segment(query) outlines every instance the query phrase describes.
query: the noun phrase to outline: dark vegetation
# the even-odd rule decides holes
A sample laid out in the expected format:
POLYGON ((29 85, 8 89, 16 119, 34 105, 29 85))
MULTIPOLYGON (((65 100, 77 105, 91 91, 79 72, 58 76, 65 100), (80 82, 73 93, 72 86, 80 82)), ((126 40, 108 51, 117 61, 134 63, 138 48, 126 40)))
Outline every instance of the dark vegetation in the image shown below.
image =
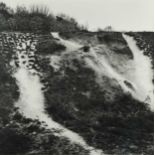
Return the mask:
POLYGON ((107 42, 105 43, 112 42, 121 42, 122 44, 126 44, 126 43, 122 36, 122 33, 118 32, 108 32, 104 31, 100 32, 90 32, 86 30, 82 30, 84 31, 67 32, 60 32, 60 34, 61 36, 66 38, 67 39, 76 37, 77 38, 81 38, 79 37, 84 38, 85 36, 88 40, 89 38, 87 37, 90 37, 90 38, 95 36, 95 34, 100 42, 101 43, 107 42))
POLYGON ((12 51, 7 44, 6 44, 2 38, 2 34, 0 34, 0 39, 1 37, 3 45, 1 45, 0 46, 0 72, 1 70, 0 77, 0 122, 5 124, 9 122, 9 115, 11 111, 12 111, 14 106, 13 103, 18 99, 19 93, 17 91, 17 86, 15 80, 11 75, 11 73, 12 71, 10 66, 9 63, 11 60, 13 51, 12 53, 12 51), (3 46, 4 44, 6 45, 4 46, 3 46))
POLYGON ((138 47, 145 52, 144 53, 144 54, 151 58, 152 62, 152 68, 154 68, 154 33, 152 32, 136 32, 138 33, 132 32, 128 32, 127 34, 134 37, 134 38, 137 42, 138 47))
POLYGON ((47 54, 54 54, 54 53, 63 51, 67 48, 65 46, 57 42, 56 40, 52 39, 52 37, 49 38, 44 40, 41 39, 38 43, 37 48, 37 53, 40 54, 46 55, 47 54))
POLYGON ((2 128, 0 130, 0 137, 1 135, 0 144, 0 154, 3 155, 13 155, 17 154, 22 155, 40 155, 44 154, 49 155, 54 154, 52 155, 57 155, 61 154, 66 155, 79 155, 79 151, 81 155, 87 155, 88 151, 85 150, 79 146, 75 144, 70 144, 70 143, 67 139, 54 136, 55 131, 47 130, 43 127, 40 127, 41 123, 37 120, 33 120, 24 118, 22 115, 17 112, 13 114, 10 116, 11 122, 2 128))
POLYGON ((121 53, 119 54, 124 54, 128 56, 132 59, 133 59, 133 55, 126 42, 122 36, 122 33, 118 32, 103 32, 98 34, 98 39, 100 43, 105 43, 111 50, 116 52, 117 54, 121 53))
POLYGON ((99 32, 98 38, 101 43, 108 43, 106 44, 113 42, 119 42, 123 44, 126 44, 125 40, 122 38, 122 34, 119 32, 101 32, 100 34, 99 32))
POLYGON ((37 6, 32 6, 29 10, 25 7, 20 6, 15 9, 17 10, 14 10, 10 8, 4 3, 0 3, 0 31, 15 31, 28 32, 47 33, 53 31, 63 32, 66 31, 77 31, 84 28, 82 27, 84 26, 79 26, 75 19, 74 19, 63 14, 56 16, 52 15, 49 11, 47 7, 37 6))
POLYGON ((6 154, 10 154, 8 153, 14 154, 19 153, 23 153, 23 154, 27 152, 28 149, 29 151, 31 144, 32 146, 32 141, 30 137, 21 132, 22 131, 17 130, 17 128, 13 128, 12 126, 7 126, 9 127, 5 127, 0 130, 0 134, 1 138, 0 143, 0 155, 1 153, 6 154))

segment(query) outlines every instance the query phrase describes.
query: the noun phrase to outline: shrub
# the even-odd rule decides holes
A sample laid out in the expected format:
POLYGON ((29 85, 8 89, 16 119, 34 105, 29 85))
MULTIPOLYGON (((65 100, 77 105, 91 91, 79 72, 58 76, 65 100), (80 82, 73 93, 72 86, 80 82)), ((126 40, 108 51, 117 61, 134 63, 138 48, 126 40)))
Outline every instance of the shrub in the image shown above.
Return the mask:
POLYGON ((0 13, 0 31, 5 30, 7 30, 9 26, 6 19, 3 14, 0 13))
POLYGON ((4 3, 0 3, 0 30, 6 30, 11 31, 9 30, 24 31, 43 32, 58 31, 62 32, 67 31, 76 31, 80 29, 80 27, 74 18, 69 17, 65 15, 62 15, 58 18, 49 13, 49 9, 45 6, 32 6, 29 11, 26 7, 24 7, 18 6, 15 12, 10 8, 5 5, 4 3), (62 20, 59 20, 60 17, 62 20))
POLYGON ((16 12, 14 16, 16 23, 17 30, 21 31, 25 31, 29 30, 29 24, 28 24, 30 20, 28 11, 27 10, 25 7, 20 7, 18 6, 16 10, 16 12))
POLYGON ((35 31, 36 32, 42 29, 43 25, 43 19, 42 18, 38 16, 35 16, 31 18, 30 23, 30 27, 31 31, 35 31))
POLYGON ((12 18, 9 18, 8 21, 9 29, 12 30, 10 31, 17 30, 17 23, 16 19, 12 18))
POLYGON ((23 134, 19 133, 14 129, 12 129, 8 127, 7 129, 7 127, 0 130, 0 138, 1 136, 0 143, 0 153, 4 154, 8 154, 23 153, 29 151, 31 143, 32 143, 31 139, 27 136, 23 134))
POLYGON ((19 94, 17 92, 17 86, 15 82, 15 79, 11 76, 10 72, 10 68, 9 68, 7 63, 9 62, 11 57, 12 52, 11 51, 6 54, 0 55, 0 72, 1 70, 0 77, 0 118, 1 118, 3 123, 5 123, 9 122, 9 116, 12 111, 14 107, 14 103, 16 99, 17 99, 19 94), (7 59, 7 62, 6 61, 7 59))
POLYGON ((8 19, 8 18, 12 17, 13 11, 11 8, 7 7, 5 3, 1 2, 0 5, 0 15, 1 13, 4 17, 4 18, 8 19))
POLYGON ((59 52, 64 50, 67 48, 65 46, 61 44, 49 39, 50 40, 46 40, 39 43, 37 47, 37 52, 40 54, 53 54, 55 52, 59 52))

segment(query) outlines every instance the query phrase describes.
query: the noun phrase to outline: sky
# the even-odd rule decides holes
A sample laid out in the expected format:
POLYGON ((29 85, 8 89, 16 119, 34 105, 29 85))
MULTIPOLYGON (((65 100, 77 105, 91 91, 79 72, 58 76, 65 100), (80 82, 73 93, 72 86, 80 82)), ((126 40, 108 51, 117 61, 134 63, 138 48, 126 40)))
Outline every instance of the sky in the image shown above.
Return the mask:
POLYGON ((0 0, 4 2, 9 6, 16 8, 17 5, 24 5, 28 7, 34 4, 48 6, 51 12, 55 14, 60 13, 64 13, 70 16, 75 18, 80 24, 88 26, 89 30, 95 30, 99 28, 103 29, 107 26, 111 25, 115 31, 131 31, 129 30, 135 31, 153 31, 154 27, 154 0, 0 0))

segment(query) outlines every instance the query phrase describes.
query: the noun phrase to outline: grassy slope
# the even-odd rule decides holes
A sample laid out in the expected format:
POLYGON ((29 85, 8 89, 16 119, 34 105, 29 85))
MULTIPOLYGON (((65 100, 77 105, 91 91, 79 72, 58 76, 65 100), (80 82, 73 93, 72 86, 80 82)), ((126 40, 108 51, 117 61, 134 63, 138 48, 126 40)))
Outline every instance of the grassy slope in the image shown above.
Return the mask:
POLYGON ((41 154, 52 155, 61 155, 59 154, 68 155, 86 155, 89 153, 79 146, 75 144, 71 144, 67 139, 54 136, 52 131, 49 131, 44 128, 40 126, 40 122, 37 120, 32 121, 31 119, 27 119, 22 116, 18 112, 18 110, 14 107, 14 103, 18 100, 19 96, 18 88, 15 80, 11 75, 13 70, 11 66, 9 65, 12 58, 13 54, 12 48, 9 48, 9 45, 4 43, 4 35, 0 34, 0 42, 2 43, 0 47, 0 71, 1 69, 0 78, 0 155, 13 155, 17 154, 22 155, 30 155, 28 154, 35 155, 41 154))
MULTIPOLYGON (((89 144, 102 149, 109 154, 125 154, 132 153, 142 154, 140 153, 148 154, 152 154, 153 148, 153 113, 148 109, 146 104, 135 100, 129 95, 119 94, 114 102, 105 102, 105 95, 106 91, 102 91, 99 87, 94 80, 95 76, 93 71, 80 64, 84 63, 76 59, 66 60, 62 69, 65 73, 64 77, 61 76, 61 73, 54 73, 51 67, 47 63, 43 65, 49 68, 43 71, 47 74, 47 79, 49 83, 49 90, 45 93, 46 97, 46 103, 48 112, 54 119, 70 129, 77 132, 81 135, 87 140, 89 144), (68 64, 72 64, 77 70, 71 69, 68 64)), ((93 40, 96 34, 98 39, 101 43, 103 42, 110 46, 111 43, 119 43, 123 44, 131 57, 132 59, 131 53, 128 48, 120 33, 110 33, 106 32, 101 34, 95 33, 76 33, 61 33, 62 36, 66 38, 81 39, 85 40, 85 44, 88 41, 93 40)), ((105 78, 105 79, 108 84, 109 80, 105 78)), ((115 91, 120 91, 117 87, 115 91)))
MULTIPOLYGON (((62 78, 60 73, 55 74, 49 65, 48 60, 44 59, 44 61, 39 59, 40 60, 40 64, 47 77, 49 84, 49 90, 45 93, 46 99, 47 111, 54 119, 70 129, 79 133, 87 140, 89 144, 102 149, 109 154, 122 154, 135 153, 153 154, 153 113, 148 110, 146 105, 135 100, 129 95, 117 95, 115 102, 105 102, 105 94, 94 81, 95 76, 93 71, 82 66, 80 61, 73 59, 66 61, 63 69, 66 76, 62 78), (71 63, 78 69, 74 70, 67 65, 71 63)), ((0 154, 4 155, 9 153, 30 154, 26 152, 34 151, 32 154, 46 154, 86 155, 87 153, 80 147, 76 145, 72 145, 65 139, 61 139, 56 137, 50 132, 40 127, 40 122, 23 118, 14 108, 13 103, 17 100, 19 95, 15 80, 10 75, 11 72, 9 64, 12 54, 11 49, 8 49, 8 52, 5 52, 0 49, 1 71, 0 78, 0 131, 0 154)), ((72 33, 67 37, 84 38, 87 42, 92 38, 93 41, 96 33, 72 33)), ((110 39, 109 43, 114 42, 121 42, 122 44, 126 44, 119 33, 111 33, 109 39, 110 39)), ((110 34, 106 32, 107 33, 99 34, 99 40, 105 42, 106 40, 102 39, 106 35, 110 34)), ((130 54, 129 48, 127 49, 129 54, 130 54)), ((114 91, 120 91, 118 88, 114 91)), ((66 37, 67 32, 63 37, 66 37)), ((108 79, 106 79, 108 83, 108 79)))

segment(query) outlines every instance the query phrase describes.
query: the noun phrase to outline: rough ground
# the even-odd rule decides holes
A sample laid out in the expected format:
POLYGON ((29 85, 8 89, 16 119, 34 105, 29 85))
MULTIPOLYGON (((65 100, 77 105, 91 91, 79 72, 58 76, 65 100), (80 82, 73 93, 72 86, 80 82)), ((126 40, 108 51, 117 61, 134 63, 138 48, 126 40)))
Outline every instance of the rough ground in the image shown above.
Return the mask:
MULTIPOLYGON (((17 56, 17 42, 15 48, 14 41, 23 43, 24 38, 28 38, 30 41, 25 48, 26 54, 30 59, 32 63, 27 67, 31 70, 31 74, 36 74, 34 70, 40 73, 40 81, 43 86, 42 91, 45 97, 45 103, 46 111, 51 117, 55 121, 67 128, 82 136, 89 145, 102 150, 106 154, 144 154, 149 155, 153 154, 153 113, 150 109, 148 104, 132 97, 130 93, 124 92, 123 87, 130 89, 134 86, 127 81, 122 85, 116 81, 119 78, 117 73, 113 78, 109 78, 110 73, 103 70, 102 76, 98 76, 94 70, 89 64, 95 60, 95 64, 100 64, 100 59, 94 60, 98 58, 93 52, 98 50, 100 55, 102 52, 108 61, 108 64, 117 70, 119 74, 124 75, 125 67, 134 59, 133 54, 127 43, 123 38, 121 33, 107 32, 101 33, 77 32, 75 33, 66 33, 60 34, 61 38, 55 38, 59 36, 37 34, 11 33, 0 33, 0 60, 1 65, 0 84, 0 119, 1 123, 0 128, 0 154, 27 154, 25 155, 35 154, 72 155, 85 155, 90 153, 81 146, 71 142, 67 138, 55 136, 53 131, 46 128, 46 123, 42 124, 41 120, 26 118, 20 113, 20 109, 14 107, 18 100, 19 102, 20 94, 16 79, 12 75, 17 70, 20 65, 17 56), (36 48, 33 52, 28 52, 34 49, 33 43, 36 48)), ((139 36, 141 41, 137 42, 138 46, 142 49, 145 44, 145 51, 152 61, 153 51, 152 33, 143 33, 142 35, 138 33, 132 33, 132 36, 139 36)), ((19 44, 18 50, 24 46, 19 44)), ((23 64, 27 63, 24 57, 23 64)), ((102 64, 99 69, 102 70, 102 64)))

